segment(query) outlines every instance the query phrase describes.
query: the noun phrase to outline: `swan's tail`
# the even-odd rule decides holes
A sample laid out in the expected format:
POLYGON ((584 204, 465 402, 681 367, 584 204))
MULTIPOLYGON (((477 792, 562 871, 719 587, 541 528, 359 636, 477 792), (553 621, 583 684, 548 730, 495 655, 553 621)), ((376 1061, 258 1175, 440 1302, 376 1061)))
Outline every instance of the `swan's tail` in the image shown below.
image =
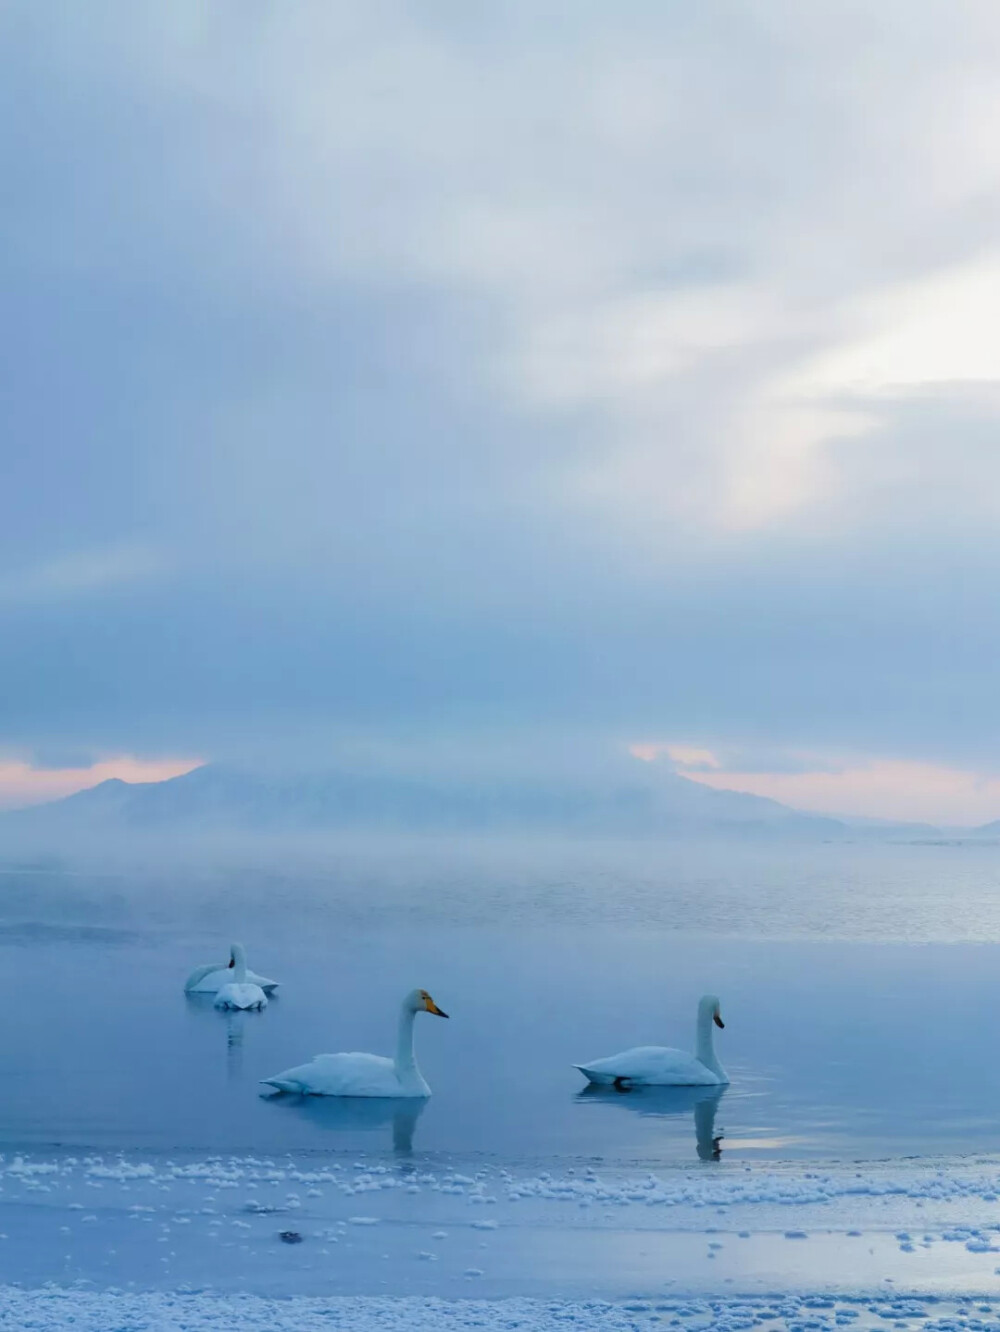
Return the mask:
POLYGON ((578 1070, 588 1081, 596 1085, 609 1085, 613 1082, 613 1078, 609 1075, 600 1073, 586 1066, 573 1064, 572 1066, 578 1070))
POLYGON ((300 1084, 284 1079, 279 1076, 261 1080, 262 1085, 272 1088, 279 1092, 296 1093, 301 1093, 302 1089, 300 1084))

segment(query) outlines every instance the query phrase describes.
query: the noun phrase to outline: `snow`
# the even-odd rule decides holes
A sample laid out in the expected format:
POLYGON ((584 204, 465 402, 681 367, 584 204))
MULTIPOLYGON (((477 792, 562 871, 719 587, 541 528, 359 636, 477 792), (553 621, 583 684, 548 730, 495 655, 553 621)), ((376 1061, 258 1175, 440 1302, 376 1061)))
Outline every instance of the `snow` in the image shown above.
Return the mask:
MULTIPOLYGON (((460 1199, 470 1207, 500 1207, 506 1215, 536 1206, 578 1209, 582 1204, 603 1208, 676 1212, 752 1212, 762 1207, 786 1209, 861 1207, 896 1201, 913 1204, 994 1204, 1000 1192, 1000 1163, 970 1163, 955 1160, 865 1164, 863 1169, 840 1165, 808 1170, 776 1162, 718 1170, 668 1168, 659 1173, 635 1173, 613 1168, 537 1172, 494 1165, 477 1168, 474 1173, 357 1160, 349 1166, 329 1159, 318 1165, 303 1157, 218 1156, 178 1160, 104 1156, 28 1157, 18 1154, 9 1159, 0 1154, 0 1197, 77 1194, 81 1189, 116 1189, 148 1195, 180 1188, 203 1190, 202 1202, 216 1202, 229 1193, 268 1187, 279 1191, 274 1201, 246 1200, 247 1208, 270 1212, 322 1206, 334 1199, 402 1195, 460 1199)), ((354 1212, 345 1219, 356 1225, 371 1225, 380 1219, 371 1212, 354 1212)), ((477 1215, 468 1223, 481 1230, 497 1229, 498 1220, 477 1215)), ((75 1195, 64 1204, 73 1210, 83 1205, 75 1195)), ((900 1230, 896 1237, 907 1241, 913 1236, 900 1230)), ((963 1240, 977 1237, 964 1232, 963 1240)))
MULTIPOLYGON (((686 1315, 653 1307, 667 1296, 699 1306, 717 1294, 787 1300, 805 1290, 818 1299, 849 1302, 861 1291, 1000 1297, 999 1163, 993 1161, 903 1162, 805 1169, 790 1163, 664 1168, 655 1172, 581 1166, 539 1171, 527 1163, 475 1164, 302 1155, 178 1157, 30 1154, 0 1157, 0 1228, 4 1275, 45 1296, 34 1324, 20 1310, 0 1327, 56 1327, 57 1291, 78 1283, 90 1301, 111 1293, 167 1301, 183 1292, 230 1300, 271 1300, 279 1313, 297 1300, 305 1328, 318 1307, 311 1300, 333 1299, 343 1327, 363 1326, 374 1299, 392 1299, 396 1327, 429 1325, 431 1301, 448 1301, 450 1326, 471 1315, 463 1299, 474 1293, 487 1305, 481 1326, 515 1326, 501 1320, 532 1300, 529 1327, 587 1323, 595 1298, 634 1320, 634 1301, 652 1303, 641 1322, 683 1326, 686 1315), (558 1320, 547 1300, 554 1294, 562 1301, 558 1320)), ((221 1306, 205 1304, 183 1310, 192 1327, 213 1327, 221 1306)), ((142 1330, 143 1311, 103 1324, 95 1311, 92 1325, 142 1330)), ((186 1327, 165 1304, 149 1328, 186 1327)), ((5 1295, 11 1309, 23 1296, 5 1295)))
POLYGON ((846 1325, 857 1329, 918 1324, 927 1332, 979 1332, 996 1326, 1000 1305, 994 1301, 872 1295, 849 1300, 810 1295, 750 1298, 729 1297, 694 1300, 634 1299, 623 1302, 513 1299, 495 1301, 405 1297, 393 1298, 298 1297, 287 1299, 191 1292, 90 1291, 79 1287, 28 1290, 0 1286, 0 1330, 42 1332, 234 1332, 390 1332, 566 1332, 567 1327, 598 1332, 635 1332, 639 1329, 666 1327, 694 1332, 747 1332, 751 1329, 794 1329, 798 1332, 831 1332, 846 1325))

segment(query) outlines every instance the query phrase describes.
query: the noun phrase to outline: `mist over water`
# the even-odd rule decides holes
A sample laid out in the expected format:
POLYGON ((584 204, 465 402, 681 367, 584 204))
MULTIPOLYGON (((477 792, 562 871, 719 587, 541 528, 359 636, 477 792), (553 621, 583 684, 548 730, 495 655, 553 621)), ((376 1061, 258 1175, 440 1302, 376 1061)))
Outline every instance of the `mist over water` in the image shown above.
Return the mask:
POLYGON ((314 918, 352 928, 396 929, 406 926, 540 929, 558 925, 600 930, 608 927, 764 939, 811 939, 906 943, 1000 942, 1000 845, 965 841, 836 844, 727 839, 668 842, 434 837, 328 837, 192 838, 177 836, 116 841, 84 850, 20 850, 0 856, 0 919, 6 927, 34 925, 168 931, 196 926, 226 932, 257 926, 302 938, 314 918))

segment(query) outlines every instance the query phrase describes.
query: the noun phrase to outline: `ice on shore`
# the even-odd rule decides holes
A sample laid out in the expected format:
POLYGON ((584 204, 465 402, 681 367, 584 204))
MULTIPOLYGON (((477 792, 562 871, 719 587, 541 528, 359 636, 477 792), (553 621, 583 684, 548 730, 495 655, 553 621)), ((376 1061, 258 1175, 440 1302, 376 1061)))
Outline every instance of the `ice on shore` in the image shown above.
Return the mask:
POLYGON ((300 1297, 277 1299, 248 1295, 217 1295, 206 1292, 167 1292, 91 1291, 77 1287, 30 1290, 0 1286, 0 1329, 30 1329, 34 1332, 109 1332, 118 1328, 138 1332, 233 1332, 374 1332, 515 1332, 566 1332, 567 1327, 597 1332, 627 1332, 664 1327, 695 1332, 737 1332, 806 1329, 810 1332, 833 1332, 846 1326, 855 1329, 918 1324, 926 1332, 978 1332, 997 1325, 1000 1304, 992 1300, 880 1295, 837 1300, 820 1294, 753 1298, 717 1298, 694 1300, 635 1299, 622 1302, 512 1299, 495 1301, 402 1297, 300 1297))

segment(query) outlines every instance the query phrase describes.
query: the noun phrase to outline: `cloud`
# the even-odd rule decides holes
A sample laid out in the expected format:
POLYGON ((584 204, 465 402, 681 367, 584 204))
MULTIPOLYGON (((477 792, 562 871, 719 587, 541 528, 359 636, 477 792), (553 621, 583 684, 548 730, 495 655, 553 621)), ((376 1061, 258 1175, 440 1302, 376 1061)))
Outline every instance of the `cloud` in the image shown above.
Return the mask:
POLYGON ((718 790, 731 790, 772 798, 798 809, 828 814, 954 825, 974 826, 1000 818, 1000 776, 942 764, 881 757, 838 758, 828 755, 792 754, 790 770, 762 770, 691 760, 690 753, 670 746, 678 774, 718 790))
POLYGON ((51 600, 70 599, 145 580, 161 572, 164 566, 162 560, 151 551, 140 546, 123 545, 94 550, 80 551, 0 574, 0 604, 43 603, 51 600))
POLYGON ((876 393, 897 397, 904 391, 944 385, 1000 383, 1000 255, 990 252, 956 266, 879 292, 860 301, 855 322, 867 331, 841 346, 829 349, 798 368, 784 384, 785 393, 837 399, 851 394, 867 402, 876 393))
POLYGON ((718 769, 723 765, 711 750, 689 745, 653 742, 639 742, 628 745, 628 753, 646 763, 654 763, 664 755, 677 766, 689 771, 718 769))
MULTIPOLYGON (((239 67, 229 67, 222 95, 259 114, 266 131, 248 152, 235 145, 266 228, 294 249, 309 278, 418 282, 464 292, 489 312, 488 353, 472 371, 519 410, 604 417, 599 460, 570 454, 561 460, 563 499, 582 493, 624 523, 669 518, 701 531, 771 525, 823 498, 837 483, 825 446, 878 427, 871 403, 845 401, 869 387, 872 355, 876 374, 905 372, 896 389, 943 382, 975 334, 963 317, 976 281, 967 256, 996 223, 989 128, 1000 126, 1000 100, 983 67, 981 42, 996 38, 1000 22, 987 6, 968 4, 960 22, 938 5, 916 29, 901 7, 876 26, 861 7, 782 9, 779 18, 755 6, 730 16, 725 33, 711 14, 684 20, 639 4, 616 16, 613 32, 587 7, 554 39, 525 41, 524 12, 496 26, 487 45, 475 25, 425 24, 391 5, 380 20, 381 37, 337 13, 259 28, 249 44, 268 51, 261 80, 248 90, 239 67)), ((217 80, 211 41, 184 67, 187 80, 217 80)), ((161 77, 177 78, 176 54, 168 44, 161 77)))
MULTIPOLYGON (((967 346, 944 331, 964 327, 962 281, 975 293, 967 252, 991 233, 998 203, 990 188, 990 127, 1000 125, 1000 102, 982 65, 983 43, 997 36, 1000 20, 987 6, 928 7, 928 25, 915 28, 901 7, 875 27, 861 6, 773 11, 749 5, 722 31, 713 15, 678 16, 636 3, 617 16, 613 29, 583 6, 555 39, 520 6, 498 22, 445 24, 390 4, 351 20, 342 6, 307 5, 290 16, 241 23, 241 46, 234 52, 226 5, 209 22, 189 5, 140 34, 118 9, 114 27, 90 35, 74 58, 59 50, 77 78, 91 79, 127 44, 141 109, 164 120, 168 187, 190 207, 171 244, 184 246, 194 222, 213 248, 226 235, 223 274, 240 262, 293 292, 333 295, 344 283, 380 292, 414 285, 477 305, 486 341, 468 372, 477 391, 538 415, 603 414, 601 458, 571 451, 558 462, 564 500, 601 494, 617 520, 653 519, 647 508, 700 528, 758 527, 797 512, 835 485, 823 446, 872 427, 871 409, 841 400, 866 385, 869 357, 907 360, 905 385, 940 382, 967 346), (193 105, 208 118, 196 143, 184 131, 193 105)), ((448 376, 450 347, 430 356, 432 373, 448 376)))
POLYGON ((992 3, 809 4, 574 6, 556 20, 521 0, 492 12, 307 2, 282 12, 181 0, 150 15, 113 0, 97 14, 9 8, 0 18, 0 112, 25 128, 2 148, 9 198, 0 231, 10 458, 0 503, 0 739, 23 750, 224 754, 266 744, 321 752, 341 739, 479 749, 485 736, 575 734, 605 756, 627 736, 730 736, 745 754, 848 752, 987 771, 1000 734, 995 682, 999 379, 996 361, 1000 13, 992 3))

